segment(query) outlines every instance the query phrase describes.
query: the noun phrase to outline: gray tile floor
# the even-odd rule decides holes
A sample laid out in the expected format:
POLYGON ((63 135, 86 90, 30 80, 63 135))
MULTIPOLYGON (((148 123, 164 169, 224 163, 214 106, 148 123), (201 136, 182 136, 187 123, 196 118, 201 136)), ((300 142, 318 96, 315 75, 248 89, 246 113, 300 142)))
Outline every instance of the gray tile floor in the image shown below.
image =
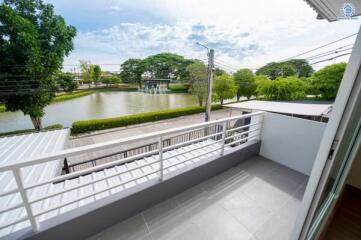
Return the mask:
POLYGON ((181 240, 194 239, 201 240, 205 239, 210 240, 230 239, 245 240, 289 239, 298 211, 306 185, 307 180, 306 176, 262 157, 255 157, 225 172, 189 189, 182 193, 151 208, 132 218, 111 227, 93 236, 89 240, 140 240, 177 239, 181 240))

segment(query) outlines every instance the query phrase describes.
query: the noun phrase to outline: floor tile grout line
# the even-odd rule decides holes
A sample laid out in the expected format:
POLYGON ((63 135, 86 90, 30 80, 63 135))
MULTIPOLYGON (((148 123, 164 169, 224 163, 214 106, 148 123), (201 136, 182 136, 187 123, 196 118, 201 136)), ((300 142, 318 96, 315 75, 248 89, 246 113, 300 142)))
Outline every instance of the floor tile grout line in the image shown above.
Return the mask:
POLYGON ((148 234, 152 240, 153 240, 153 237, 151 233, 147 222, 144 216, 143 212, 140 213, 140 214, 143 220, 147 230, 148 234))
POLYGON ((225 208, 218 202, 216 202, 216 206, 217 205, 224 211, 239 224, 245 228, 250 234, 253 237, 255 237, 251 230, 249 228, 242 223, 235 217, 225 208))

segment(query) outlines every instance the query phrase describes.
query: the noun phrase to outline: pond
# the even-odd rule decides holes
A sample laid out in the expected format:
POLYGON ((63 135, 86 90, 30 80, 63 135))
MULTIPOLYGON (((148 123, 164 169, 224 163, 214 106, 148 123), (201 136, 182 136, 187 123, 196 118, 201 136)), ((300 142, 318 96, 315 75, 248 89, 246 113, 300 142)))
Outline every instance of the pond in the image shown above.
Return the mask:
MULTIPOLYGON (((53 103, 46 107, 45 111, 46 113, 43 119, 43 126, 47 126, 52 124, 59 123, 67 127, 71 126, 74 121, 81 120, 103 118, 114 117, 136 113, 153 111, 188 106, 193 105, 197 105, 197 101, 195 97, 189 94, 178 93, 168 94, 150 94, 134 92, 109 91, 107 92, 97 92, 93 94, 61 102, 53 103)), ((33 127, 29 116, 24 116, 22 112, 18 111, 19 112, 10 112, 0 113, 0 132, 4 132, 23 129, 31 128, 33 127)))

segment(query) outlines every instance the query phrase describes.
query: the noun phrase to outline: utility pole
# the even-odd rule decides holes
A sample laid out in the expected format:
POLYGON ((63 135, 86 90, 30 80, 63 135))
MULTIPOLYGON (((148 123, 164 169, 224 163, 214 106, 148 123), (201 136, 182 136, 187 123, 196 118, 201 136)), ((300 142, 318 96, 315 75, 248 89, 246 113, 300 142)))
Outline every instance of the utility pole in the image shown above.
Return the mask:
POLYGON ((208 52, 208 60, 207 79, 207 94, 206 109, 205 120, 206 122, 210 121, 211 108, 212 98, 212 86, 213 78, 214 60, 214 49, 210 49, 208 52))
POLYGON ((207 98, 206 105, 205 122, 211 121, 210 120, 211 109, 212 97, 212 84, 213 80, 214 60, 214 49, 210 49, 205 45, 202 44, 198 42, 196 42, 196 44, 205 48, 206 49, 207 49, 208 64, 207 73, 207 98))

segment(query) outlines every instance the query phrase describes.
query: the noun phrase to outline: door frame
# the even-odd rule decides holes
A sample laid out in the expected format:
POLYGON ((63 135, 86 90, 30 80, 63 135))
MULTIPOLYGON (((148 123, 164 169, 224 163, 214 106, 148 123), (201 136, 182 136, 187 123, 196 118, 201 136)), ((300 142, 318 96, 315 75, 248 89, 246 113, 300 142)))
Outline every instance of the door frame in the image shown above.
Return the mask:
POLYGON ((352 52, 340 85, 338 93, 334 103, 333 111, 331 113, 329 121, 325 129, 315 161, 307 185, 300 208, 300 209, 292 234, 291 239, 306 239, 307 233, 311 225, 313 219, 316 213, 318 203, 320 202, 321 194, 326 184, 333 163, 340 147, 340 141, 342 138, 346 128, 350 122, 351 115, 356 106, 356 99, 361 93, 361 69, 361 28, 360 26, 352 52))

